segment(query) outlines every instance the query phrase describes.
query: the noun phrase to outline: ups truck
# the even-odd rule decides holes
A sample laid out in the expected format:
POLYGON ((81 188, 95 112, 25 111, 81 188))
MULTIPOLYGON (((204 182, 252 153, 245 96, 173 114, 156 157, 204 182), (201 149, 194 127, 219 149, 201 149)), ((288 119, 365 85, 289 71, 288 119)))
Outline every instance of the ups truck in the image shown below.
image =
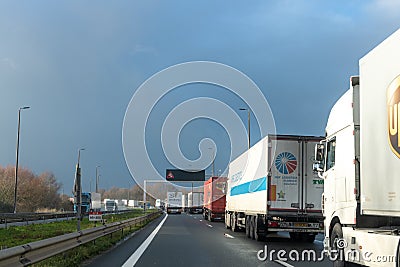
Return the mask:
POLYGON ((399 245, 400 235, 400 75, 400 29, 392 35, 359 60, 359 76, 351 76, 349 89, 335 104, 331 109, 326 126, 326 138, 316 146, 316 160, 315 169, 324 180, 323 207, 325 230, 324 246, 332 258, 336 258, 334 266, 345 266, 348 262, 369 266, 400 266, 400 249, 399 245))

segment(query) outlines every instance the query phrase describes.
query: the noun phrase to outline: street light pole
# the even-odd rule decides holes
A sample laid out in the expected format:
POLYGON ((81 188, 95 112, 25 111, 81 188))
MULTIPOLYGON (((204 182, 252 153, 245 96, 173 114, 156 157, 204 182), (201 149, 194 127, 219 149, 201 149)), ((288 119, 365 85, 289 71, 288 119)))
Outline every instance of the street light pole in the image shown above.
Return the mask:
POLYGON ((99 181, 98 168, 102 166, 99 165, 97 166, 96 167, 96 193, 98 193, 98 183, 99 181))
POLYGON ((215 171, 215 150, 212 148, 208 148, 211 149, 212 149, 213 153, 212 168, 212 177, 214 177, 215 171))
POLYGON ((238 109, 242 111, 247 110, 248 112, 248 147, 250 150, 250 109, 246 108, 240 108, 238 109))
POLYGON ((74 190, 75 192, 77 208, 78 208, 77 213, 77 231, 80 231, 81 217, 81 173, 81 169, 79 164, 80 162, 80 153, 82 150, 86 150, 84 148, 80 148, 78 151, 78 159, 76 167, 75 184, 74 190))
POLYGON ((145 214, 146 211, 146 180, 144 180, 143 196, 143 210, 145 214))
POLYGON ((14 197, 14 208, 13 212, 15 213, 17 212, 16 208, 17 204, 17 195, 18 177, 18 173, 19 155, 19 149, 20 131, 20 124, 21 110, 28 109, 31 107, 25 106, 24 107, 20 107, 18 111, 18 126, 17 135, 16 154, 16 161, 15 174, 15 178, 14 197))

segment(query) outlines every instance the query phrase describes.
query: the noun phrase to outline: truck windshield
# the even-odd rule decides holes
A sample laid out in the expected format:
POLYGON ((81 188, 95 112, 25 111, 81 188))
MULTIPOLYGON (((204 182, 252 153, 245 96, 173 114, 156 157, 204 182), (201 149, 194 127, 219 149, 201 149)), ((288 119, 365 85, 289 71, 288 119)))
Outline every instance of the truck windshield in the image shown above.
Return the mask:
POLYGON ((84 203, 89 202, 89 197, 86 195, 82 195, 82 202, 84 203))

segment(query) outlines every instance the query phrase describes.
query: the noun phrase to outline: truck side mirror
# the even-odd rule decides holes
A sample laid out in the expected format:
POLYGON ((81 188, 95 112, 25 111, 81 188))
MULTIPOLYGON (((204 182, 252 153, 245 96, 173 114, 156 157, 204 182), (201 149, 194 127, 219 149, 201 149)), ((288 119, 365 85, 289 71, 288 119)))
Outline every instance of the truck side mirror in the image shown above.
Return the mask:
POLYGON ((313 164, 313 171, 316 172, 321 172, 325 171, 323 169, 323 163, 319 162, 317 162, 313 164))
POLYGON ((320 143, 321 144, 316 144, 315 149, 315 160, 318 162, 323 162, 324 160, 324 153, 325 145, 320 143))
POLYGON ((315 161, 313 165, 313 171, 319 173, 325 171, 323 170, 324 166, 324 153, 325 145, 322 143, 318 143, 320 144, 316 144, 315 149, 315 161))

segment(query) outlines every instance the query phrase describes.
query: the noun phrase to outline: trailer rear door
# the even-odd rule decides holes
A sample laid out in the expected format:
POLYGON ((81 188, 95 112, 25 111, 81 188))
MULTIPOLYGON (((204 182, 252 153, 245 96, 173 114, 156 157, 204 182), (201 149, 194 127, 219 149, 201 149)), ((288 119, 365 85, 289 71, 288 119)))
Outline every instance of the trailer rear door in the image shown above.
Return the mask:
POLYGON ((271 155, 267 158, 271 159, 270 163, 270 176, 268 185, 270 190, 269 195, 269 211, 296 212, 301 209, 302 181, 301 155, 301 142, 297 137, 275 136, 271 136, 270 140, 271 144, 270 148, 271 155))

